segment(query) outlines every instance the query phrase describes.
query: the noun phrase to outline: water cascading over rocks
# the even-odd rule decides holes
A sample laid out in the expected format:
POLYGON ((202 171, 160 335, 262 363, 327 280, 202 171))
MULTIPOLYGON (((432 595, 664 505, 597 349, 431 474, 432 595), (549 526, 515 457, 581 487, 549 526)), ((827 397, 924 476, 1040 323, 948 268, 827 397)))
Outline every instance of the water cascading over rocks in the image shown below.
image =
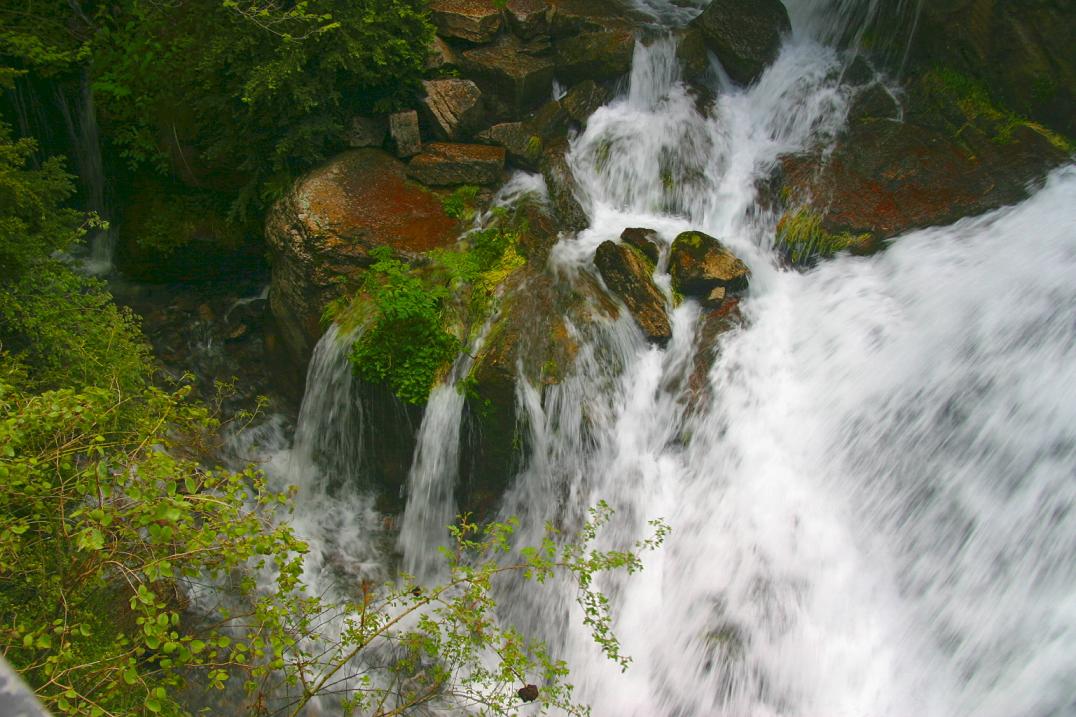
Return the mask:
MULTIPOLYGON (((839 255, 805 273, 788 269, 789 247, 777 229, 782 213, 828 210, 823 198, 774 189, 776 169, 791 156, 813 157, 848 135, 849 112, 868 83, 849 80, 852 58, 823 43, 849 4, 789 3, 792 26, 774 60, 746 86, 728 86, 711 73, 712 103, 683 83, 675 32, 636 43, 629 82, 572 138, 565 163, 586 221, 510 282, 499 310, 429 401, 417 438, 398 547, 408 568, 434 578, 433 555, 480 451, 483 376, 511 408, 486 415, 485 436, 506 453, 484 465, 499 467, 506 492, 485 509, 521 519, 521 543, 533 542, 548 521, 571 532, 588 506, 603 498, 617 510, 607 548, 628 545, 646 533, 646 519, 662 515, 674 532, 641 579, 607 583, 624 649, 635 660, 625 675, 602 657, 578 622, 571 585, 556 582, 502 595, 502 618, 543 639, 573 666, 577 695, 601 715, 855 715, 951 717, 1060 714, 1071 708, 1076 532, 1071 472, 1076 456, 1076 356, 1074 352, 1076 173, 1057 169, 1022 203, 952 225, 909 232, 915 223, 886 232, 887 252, 863 258, 829 245, 839 255), (698 233, 714 251, 728 251, 751 275, 729 259, 738 279, 686 292, 670 257, 676 238, 698 233), (651 271, 648 307, 663 303, 669 335, 649 339, 627 297, 615 298, 615 270, 603 268, 612 246, 651 271), (456 393, 469 376, 478 378, 478 394, 456 393)), ((317 372, 346 376, 346 361, 329 336, 318 346, 294 453, 309 454, 310 426, 329 427, 334 404, 317 372)), ((300 523, 331 547, 326 500, 299 500, 300 523)), ((363 495, 314 470, 314 494, 363 495)), ((371 543, 338 544, 338 560, 371 561, 371 543)), ((679 27, 690 21, 693 13, 649 2, 645 8, 679 27)), ((350 529, 375 536, 366 502, 350 529)), ((846 230, 817 220, 811 242, 846 230)), ((299 466, 279 459, 271 466, 285 482, 299 466)), ((1042 159, 1035 176, 1061 157, 1042 159)))

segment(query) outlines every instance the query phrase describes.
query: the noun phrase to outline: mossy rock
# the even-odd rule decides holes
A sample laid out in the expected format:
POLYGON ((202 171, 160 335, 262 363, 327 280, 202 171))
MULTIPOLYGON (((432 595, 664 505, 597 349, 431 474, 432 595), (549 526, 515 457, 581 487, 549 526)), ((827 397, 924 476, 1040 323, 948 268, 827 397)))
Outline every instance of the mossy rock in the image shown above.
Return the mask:
POLYGON ((677 236, 670 249, 669 267, 674 289, 682 295, 708 301, 715 290, 722 289, 722 301, 725 292, 734 293, 746 291, 751 270, 716 238, 697 231, 687 231, 677 236))
POLYGON ((807 207, 802 207, 783 215, 778 223, 776 231, 776 246, 794 266, 809 266, 821 259, 829 258, 839 252, 846 251, 856 254, 869 254, 877 247, 871 233, 854 234, 847 232, 833 233, 825 230, 821 214, 807 207))

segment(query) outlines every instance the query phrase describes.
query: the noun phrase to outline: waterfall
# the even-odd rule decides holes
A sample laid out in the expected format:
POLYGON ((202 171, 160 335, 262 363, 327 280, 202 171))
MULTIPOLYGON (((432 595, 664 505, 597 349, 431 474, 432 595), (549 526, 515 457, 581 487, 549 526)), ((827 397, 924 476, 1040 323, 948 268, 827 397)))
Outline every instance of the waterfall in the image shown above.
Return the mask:
MULTIPOLYGON (((679 80, 673 35, 637 44, 632 73, 622 93, 592 116, 568 154, 592 226, 554 246, 550 266, 565 282, 591 271, 595 247, 629 227, 652 227, 666 246, 689 227, 718 236, 752 267, 752 287, 741 305, 746 325, 721 336, 716 346, 699 346, 700 307, 689 300, 672 310, 673 338, 664 350, 647 344, 628 316, 568 327, 580 349, 558 385, 516 387, 529 453, 502 502, 501 517, 519 516, 522 542, 533 542, 547 522, 570 529, 599 498, 617 510, 602 547, 624 546, 645 535, 647 518, 662 517, 674 531, 638 577, 613 576, 600 583, 616 614, 615 629, 633 663, 625 674, 603 657, 581 625, 571 582, 509 588, 501 596, 502 616, 571 664, 575 695, 600 715, 855 717, 1045 717, 1076 712, 1076 482, 1076 282, 1076 168, 1060 169, 1029 200, 982 217, 900 236, 884 254, 870 258, 839 257, 803 274, 779 267, 772 248, 776 218, 760 205, 757 188, 782 154, 829 142, 843 126, 850 96, 837 80, 846 57, 831 47, 851 28, 863 28, 882 3, 789 2, 795 29, 774 65, 750 88, 719 87, 713 106, 705 109, 679 80), (705 382, 713 399, 700 405, 687 400, 694 357, 699 349, 715 353, 705 382)), ((317 347, 293 447, 268 455, 268 469, 301 484, 298 533, 315 539, 314 566, 326 566, 335 554, 373 566, 388 564, 371 505, 355 491, 330 490, 332 474, 360 479, 369 457, 356 441, 368 419, 355 401, 344 349, 335 328, 317 347)), ((430 396, 408 482, 408 502, 397 546, 412 573, 436 576, 429 555, 454 507, 463 401, 450 380, 430 396)), ((647 0, 640 5, 673 26, 687 21, 701 6, 647 0)), ((906 1, 896 9, 913 17, 918 7, 906 1)), ((464 356, 452 376, 467 373, 464 356)))

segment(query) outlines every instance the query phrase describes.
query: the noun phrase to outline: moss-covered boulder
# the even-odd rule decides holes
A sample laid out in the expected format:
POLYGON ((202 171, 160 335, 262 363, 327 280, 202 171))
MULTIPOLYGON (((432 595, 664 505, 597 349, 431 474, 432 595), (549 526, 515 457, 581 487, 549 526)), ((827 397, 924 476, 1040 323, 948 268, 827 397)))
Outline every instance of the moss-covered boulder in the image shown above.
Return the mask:
POLYGON ((819 150, 782 160, 782 193, 789 208, 779 227, 779 240, 794 261, 802 263, 844 248, 862 253, 883 247, 886 239, 916 228, 948 223, 1024 199, 1029 185, 1042 178, 1050 168, 1066 161, 1071 150, 1064 139, 1006 109, 993 104, 985 87, 971 78, 951 70, 938 69, 921 76, 906 93, 903 122, 876 115, 889 113, 880 94, 866 105, 879 107, 878 111, 856 111, 832 152, 819 150))
POLYGON ((521 121, 495 124, 475 137, 477 141, 502 147, 506 152, 507 161, 513 166, 530 171, 534 171, 538 169, 542 153, 543 143, 541 137, 533 133, 529 124, 521 121))
POLYGON ((428 133, 439 139, 456 142, 468 139, 484 124, 485 116, 484 105, 481 92, 475 83, 469 80, 456 78, 423 81, 423 96, 420 101, 419 105, 428 133))
POLYGON ((715 54, 731 78, 742 84, 749 84, 755 81, 776 58, 780 49, 782 36, 792 30, 787 11, 780 0, 712 0, 705 10, 692 22, 692 26, 700 31, 707 47, 715 54))
POLYGON ((630 245, 604 241, 596 250, 594 263, 605 284, 612 293, 621 299, 649 342, 664 347, 672 337, 671 325, 666 310, 665 298, 655 284, 652 277, 654 266, 643 254, 630 245))
POLYGON ((747 265, 715 238, 699 231, 687 231, 677 236, 670 249, 669 270, 675 290, 685 296, 699 299, 705 303, 721 304, 727 295, 745 291, 748 286, 750 271, 747 265))
POLYGON ((922 4, 906 60, 903 46, 896 60, 910 66, 913 72, 947 66, 981 81, 988 89, 994 100, 1020 114, 1070 136, 1076 136, 1076 38, 1074 31, 1076 23, 1071 2, 1048 0, 935 0, 922 4))
POLYGON ((287 194, 272 207, 267 216, 265 232, 271 255, 272 275, 269 304, 289 356, 299 366, 304 367, 317 340, 323 332, 321 318, 327 303, 339 295, 345 281, 370 264, 372 249, 386 245, 397 255, 409 259, 429 250, 451 244, 458 235, 458 222, 446 214, 438 196, 406 180, 404 164, 376 148, 347 151, 301 177, 287 194))

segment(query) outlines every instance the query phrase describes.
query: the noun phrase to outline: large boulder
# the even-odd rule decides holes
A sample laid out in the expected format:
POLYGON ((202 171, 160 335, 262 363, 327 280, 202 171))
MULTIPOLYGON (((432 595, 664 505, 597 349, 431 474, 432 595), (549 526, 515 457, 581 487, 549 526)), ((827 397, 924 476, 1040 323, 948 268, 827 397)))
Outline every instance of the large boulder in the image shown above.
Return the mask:
POLYGON ((706 45, 718 58, 730 77, 741 84, 749 84, 755 81, 776 58, 779 52, 782 35, 791 31, 791 25, 787 11, 780 0, 713 0, 691 24, 700 30, 706 45))
POLYGON ((1068 157, 1064 141, 1036 125, 1019 121, 1016 117, 988 104, 984 94, 966 93, 963 77, 943 71, 924 76, 907 94, 904 121, 899 122, 883 117, 893 109, 877 91, 877 98, 854 104, 850 126, 831 151, 819 150, 782 159, 782 194, 788 199, 789 210, 779 226, 779 240, 794 263, 804 263, 843 248, 862 253, 881 248, 886 239, 916 228, 949 223, 961 218, 982 213, 1026 197, 1029 185, 1068 157))
POLYGON ((629 30, 615 30, 586 33, 562 39, 557 42, 555 56, 557 77, 569 84, 590 80, 611 80, 630 72, 635 40, 634 33, 629 30))
POLYGON ((398 157, 404 158, 416 155, 421 149, 422 145, 417 111, 409 110, 389 115, 389 134, 398 157))
POLYGON ((1071 136, 1076 135, 1076 96, 1076 20, 1071 2, 1060 0, 934 0, 921 4, 910 49, 903 43, 892 53, 894 63, 909 64, 913 71, 941 66, 948 66, 982 81, 996 100, 1021 114, 1071 136))
POLYGON ((337 156, 298 179, 290 191, 271 208, 266 219, 266 239, 271 252, 272 274, 269 302, 288 353, 297 366, 304 366, 323 329, 320 318, 327 303, 338 296, 342 280, 354 275, 371 263, 370 251, 377 246, 389 246, 399 257, 414 258, 426 251, 454 243, 459 229, 456 221, 446 215, 437 196, 405 180, 405 165, 381 150, 371 149, 352 150, 337 156))
POLYGON ((670 249, 669 270, 675 290, 685 296, 699 299, 706 303, 720 305, 728 294, 747 290, 750 273, 747 265, 715 238, 699 231, 687 231, 677 236, 670 249))
POLYGON ((498 147, 476 144, 430 143, 425 146, 422 152, 413 158, 408 166, 407 174, 411 178, 428 186, 484 185, 492 185, 500 181, 505 162, 505 149, 498 147))
POLYGON ((464 79, 449 78, 423 81, 424 96, 420 102, 420 108, 432 134, 440 139, 451 141, 460 141, 468 138, 482 125, 484 117, 482 94, 474 82, 464 79))
POLYGON ((500 12, 495 5, 487 0, 432 0, 430 4, 430 14, 438 34, 443 37, 454 38, 476 43, 483 43, 491 41, 500 29, 502 20, 500 12))
POLYGON ((672 336, 671 326, 666 310, 664 297, 653 281, 654 265, 640 252, 631 246, 606 240, 596 250, 594 263, 608 289, 621 299, 648 340, 664 348, 672 336))
POLYGON ((504 38, 497 43, 465 51, 462 56, 462 66, 467 76, 472 79, 486 92, 500 99, 512 116, 517 117, 539 105, 551 95, 554 75, 553 61, 547 57, 529 53, 514 38, 504 38))

